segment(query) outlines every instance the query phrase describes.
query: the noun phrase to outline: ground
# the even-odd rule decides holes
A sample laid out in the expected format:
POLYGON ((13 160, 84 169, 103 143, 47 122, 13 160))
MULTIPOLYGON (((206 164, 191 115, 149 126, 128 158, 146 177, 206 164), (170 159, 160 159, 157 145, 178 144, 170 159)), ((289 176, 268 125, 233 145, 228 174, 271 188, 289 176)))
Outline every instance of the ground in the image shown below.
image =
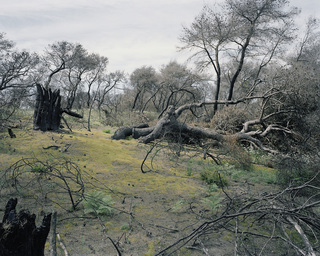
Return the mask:
MULTIPOLYGON (((114 203, 112 216, 102 216, 98 219, 89 214, 84 214, 85 208, 83 202, 73 211, 66 193, 61 196, 49 194, 52 198, 42 198, 41 191, 36 186, 31 188, 26 186, 24 192, 18 194, 11 189, 10 191, 2 186, 5 182, 3 175, 1 182, 1 217, 7 199, 13 196, 18 196, 19 208, 27 208, 38 216, 39 221, 44 212, 58 211, 57 231, 70 255, 116 255, 115 249, 108 237, 112 239, 120 249, 123 255, 154 255, 159 251, 190 232, 218 209, 210 206, 207 199, 213 195, 224 198, 223 192, 218 189, 211 190, 207 183, 200 178, 201 169, 213 170, 215 165, 210 159, 204 160, 199 156, 194 157, 192 152, 184 148, 184 154, 179 158, 172 152, 165 149, 152 156, 153 162, 147 161, 147 169, 152 171, 145 173, 141 172, 140 166, 150 146, 141 144, 134 140, 111 140, 112 128, 108 127, 102 127, 89 132, 84 129, 78 129, 71 132, 43 132, 30 129, 14 129, 17 138, 13 139, 3 133, 0 142, 0 154, 1 170, 3 174, 13 164, 23 158, 35 158, 43 162, 72 161, 84 172, 83 177, 86 183, 86 192, 99 190, 111 196, 114 203), (44 149, 51 146, 59 146, 55 148, 44 149)), ((261 191, 273 189, 274 170, 263 166, 255 165, 249 174, 225 172, 225 177, 230 182, 226 190, 233 193, 261 193, 261 191)), ((211 239, 201 241, 211 254, 218 255, 233 255, 234 238, 229 232, 220 233, 211 234, 211 239)), ((202 246, 189 244, 174 255, 205 255, 202 246)), ((58 245, 59 255, 64 255, 61 247, 58 245)), ((50 239, 48 239, 46 249, 48 253, 50 239)), ((29 174, 25 174, 27 180, 29 174)))

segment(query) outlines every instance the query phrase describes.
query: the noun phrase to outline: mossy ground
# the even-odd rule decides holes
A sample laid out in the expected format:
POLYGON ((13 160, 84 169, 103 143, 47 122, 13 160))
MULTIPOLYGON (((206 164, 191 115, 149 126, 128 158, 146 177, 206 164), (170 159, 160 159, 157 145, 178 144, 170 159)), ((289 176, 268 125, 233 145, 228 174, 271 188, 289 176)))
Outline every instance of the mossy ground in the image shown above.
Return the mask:
MULTIPOLYGON (((23 158, 36 158, 43 161, 62 159, 67 159, 75 163, 91 177, 91 181, 88 185, 88 190, 98 189, 110 194, 115 202, 114 216, 103 216, 99 219, 84 215, 84 210, 82 205, 75 211, 67 211, 59 206, 59 200, 67 200, 66 196, 55 197, 56 204, 46 204, 28 201, 28 198, 18 198, 20 207, 25 207, 40 216, 43 211, 58 211, 58 223, 57 230, 71 255, 116 255, 114 248, 107 237, 111 238, 123 251, 123 255, 150 255, 184 235, 188 234, 198 224, 201 212, 211 210, 201 199, 210 196, 207 184, 200 179, 201 168, 213 166, 208 160, 200 160, 190 162, 187 158, 178 160, 174 155, 170 155, 171 161, 160 152, 153 162, 147 162, 147 166, 153 166, 152 171, 145 173, 141 173, 140 166, 149 146, 140 144, 134 140, 123 140, 119 141, 111 140, 111 136, 114 129, 110 127, 102 127, 89 132, 84 129, 74 129, 73 133, 63 132, 43 132, 30 129, 21 130, 14 129, 17 138, 12 139, 1 133, 0 148, 1 171, 5 170, 14 163, 23 158), (63 150, 53 149, 44 149, 53 145, 63 150), (105 133, 102 129, 110 129, 111 133, 105 133), (63 152, 66 147, 67 151, 63 152)), ((263 184, 268 187, 267 182, 257 179, 264 173, 272 184, 274 170, 261 166, 256 165, 246 174, 227 171, 225 175, 231 180, 230 189, 242 187, 242 183, 254 177, 258 178, 249 181, 263 184)), ((232 246, 233 242, 231 238, 219 241, 219 250, 223 251, 232 246)), ((184 249, 176 255, 199 255, 197 251, 184 249)), ((2 194, 1 210, 10 195, 2 194)), ((222 234, 218 236, 226 238, 227 234, 222 234)))

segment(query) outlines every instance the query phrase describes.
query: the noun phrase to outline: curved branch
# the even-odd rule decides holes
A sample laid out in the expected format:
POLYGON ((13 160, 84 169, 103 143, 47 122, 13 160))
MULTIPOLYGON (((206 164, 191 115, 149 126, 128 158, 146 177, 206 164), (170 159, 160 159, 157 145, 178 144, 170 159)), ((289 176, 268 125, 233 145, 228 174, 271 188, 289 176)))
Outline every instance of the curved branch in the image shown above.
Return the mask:
POLYGON ((177 90, 171 92, 171 93, 168 98, 166 106, 159 115, 158 118, 161 118, 165 111, 167 111, 167 109, 168 109, 170 105, 170 101, 174 94, 179 92, 184 91, 191 94, 193 97, 195 101, 195 97, 194 93, 186 89, 182 89, 184 88, 177 90))
POLYGON ((72 111, 69 109, 64 109, 63 108, 62 113, 65 113, 71 116, 78 118, 83 118, 83 116, 77 113, 72 111))

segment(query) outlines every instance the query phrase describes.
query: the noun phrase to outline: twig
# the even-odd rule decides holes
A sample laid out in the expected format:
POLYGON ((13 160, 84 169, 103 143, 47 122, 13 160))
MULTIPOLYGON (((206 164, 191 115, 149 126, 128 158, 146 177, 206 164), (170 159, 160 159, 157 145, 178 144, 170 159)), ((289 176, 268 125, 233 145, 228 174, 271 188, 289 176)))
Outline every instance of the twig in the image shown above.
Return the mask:
POLYGON ((64 252, 65 256, 68 256, 69 255, 67 250, 65 246, 61 240, 59 233, 57 233, 57 237, 60 245, 64 252))
POLYGON ((66 120, 62 115, 61 118, 63 120, 67 127, 70 131, 71 133, 72 131, 72 130, 69 126, 66 120))
POLYGON ((288 215, 287 219, 294 227, 296 229, 300 236, 303 242, 307 248, 308 253, 305 255, 312 256, 316 256, 316 255, 311 244, 310 243, 308 238, 305 234, 303 230, 300 225, 289 216, 288 215))
POLYGON ((234 218, 236 219, 235 228, 235 244, 234 255, 237 256, 238 254, 238 217, 234 218))
POLYGON ((202 247, 202 249, 206 256, 210 256, 208 249, 204 246, 203 242, 199 239, 198 240, 202 247))
POLYGON ((47 150, 48 149, 55 148, 53 149, 58 149, 59 147, 60 146, 53 145, 46 147, 43 147, 43 149, 47 150))
POLYGON ((57 213, 58 212, 54 211, 52 216, 51 231, 52 236, 51 239, 51 244, 50 255, 53 256, 57 256, 56 245, 56 236, 57 238, 56 229, 57 217, 57 213))
POLYGON ((156 146, 157 146, 157 143, 154 143, 147 153, 144 159, 141 164, 141 168, 140 168, 142 173, 147 173, 153 171, 150 169, 146 171, 143 170, 143 166, 144 166, 146 161, 148 157, 156 146))

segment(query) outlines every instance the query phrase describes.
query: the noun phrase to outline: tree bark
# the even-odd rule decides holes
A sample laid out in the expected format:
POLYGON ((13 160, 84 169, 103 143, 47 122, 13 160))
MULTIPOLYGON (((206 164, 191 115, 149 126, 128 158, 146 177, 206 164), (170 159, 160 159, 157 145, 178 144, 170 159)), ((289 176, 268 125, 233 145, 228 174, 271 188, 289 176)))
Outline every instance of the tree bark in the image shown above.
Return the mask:
POLYGON ((2 223, 0 223, 0 256, 44 256, 44 250, 45 244, 50 228, 51 214, 45 215, 43 219, 41 227, 36 227, 35 222, 36 215, 32 214, 32 215, 26 210, 21 210, 17 215, 16 211, 17 199, 10 199, 6 206, 5 212, 2 223))

